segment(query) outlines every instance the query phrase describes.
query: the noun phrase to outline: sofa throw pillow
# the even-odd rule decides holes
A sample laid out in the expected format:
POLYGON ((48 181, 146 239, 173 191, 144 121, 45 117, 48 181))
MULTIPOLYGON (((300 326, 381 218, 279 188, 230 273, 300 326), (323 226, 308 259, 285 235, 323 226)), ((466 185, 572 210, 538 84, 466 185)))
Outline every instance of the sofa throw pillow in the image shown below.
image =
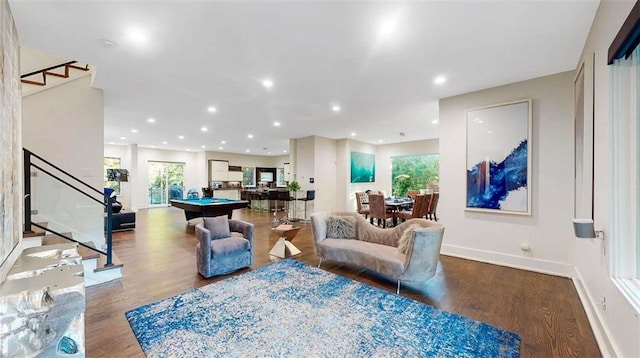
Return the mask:
POLYGON ((212 240, 227 238, 231 236, 228 218, 227 215, 222 215, 220 216, 212 217, 208 217, 204 218, 204 227, 210 231, 212 240))
POLYGON ((398 242, 398 249, 402 254, 406 254, 412 242, 415 231, 422 228, 422 226, 418 224, 412 224, 404 230, 398 242))
POLYGON ((327 238, 346 239, 356 239, 356 231, 357 221, 355 217, 345 216, 330 216, 327 220, 327 238))

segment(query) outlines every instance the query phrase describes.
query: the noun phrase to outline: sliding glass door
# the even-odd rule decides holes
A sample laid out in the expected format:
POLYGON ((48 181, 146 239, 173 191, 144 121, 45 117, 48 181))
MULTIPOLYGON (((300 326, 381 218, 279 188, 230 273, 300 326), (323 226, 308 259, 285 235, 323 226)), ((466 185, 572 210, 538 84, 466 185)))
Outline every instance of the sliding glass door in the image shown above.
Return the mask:
POLYGON ((184 163, 162 162, 155 162, 149 161, 149 206, 165 206, 169 204, 169 200, 174 199, 180 199, 184 198, 184 188, 183 183, 184 167, 184 163))

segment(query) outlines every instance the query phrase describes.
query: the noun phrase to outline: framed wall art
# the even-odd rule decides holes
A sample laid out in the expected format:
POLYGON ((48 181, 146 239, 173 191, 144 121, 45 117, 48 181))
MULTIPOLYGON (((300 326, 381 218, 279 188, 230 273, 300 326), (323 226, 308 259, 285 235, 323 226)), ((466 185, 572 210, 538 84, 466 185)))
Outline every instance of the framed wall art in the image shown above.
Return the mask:
POLYGON ((531 215, 531 190, 530 186, 531 170, 532 99, 526 99, 511 102, 466 110, 466 191, 466 210, 525 215, 531 215))
POLYGON ((356 152, 351 152, 351 183, 375 182, 375 154, 364 153, 356 152))

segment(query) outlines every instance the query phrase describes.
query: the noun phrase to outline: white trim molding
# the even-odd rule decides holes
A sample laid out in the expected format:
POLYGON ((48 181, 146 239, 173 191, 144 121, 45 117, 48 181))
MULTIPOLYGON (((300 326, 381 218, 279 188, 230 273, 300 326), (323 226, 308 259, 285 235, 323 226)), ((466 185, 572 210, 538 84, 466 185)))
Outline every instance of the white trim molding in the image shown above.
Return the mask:
POLYGON ((605 322, 598 309, 594 306, 594 302, 598 302, 594 298, 590 296, 589 291, 584 287, 582 277, 578 269, 574 267, 573 282, 580 300, 584 309, 600 350, 603 357, 616 357, 620 356, 614 346, 613 342, 609 339, 610 333, 606 327, 605 322))
POLYGON ((563 263, 501 253, 464 247, 447 244, 442 244, 441 254, 456 257, 520 269, 541 273, 564 277, 572 278, 574 274, 574 270, 573 266, 563 263))

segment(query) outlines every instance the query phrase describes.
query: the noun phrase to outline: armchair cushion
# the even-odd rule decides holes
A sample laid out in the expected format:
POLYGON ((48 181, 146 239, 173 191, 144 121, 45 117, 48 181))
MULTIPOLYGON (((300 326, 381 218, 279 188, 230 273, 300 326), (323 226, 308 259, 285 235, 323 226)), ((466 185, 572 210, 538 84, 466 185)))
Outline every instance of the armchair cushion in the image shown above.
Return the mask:
POLYGON ((231 236, 231 232, 227 215, 223 215, 215 217, 204 217, 204 227, 210 231, 210 239, 213 240, 228 238, 231 236))
POLYGON ((249 250, 251 245, 249 241, 242 237, 229 237, 220 239, 211 244, 211 253, 213 257, 220 255, 225 255, 234 252, 238 251, 249 250))
POLYGON ((357 223, 355 217, 341 216, 329 216, 327 219, 327 237, 331 238, 340 239, 356 239, 356 227, 357 223))

